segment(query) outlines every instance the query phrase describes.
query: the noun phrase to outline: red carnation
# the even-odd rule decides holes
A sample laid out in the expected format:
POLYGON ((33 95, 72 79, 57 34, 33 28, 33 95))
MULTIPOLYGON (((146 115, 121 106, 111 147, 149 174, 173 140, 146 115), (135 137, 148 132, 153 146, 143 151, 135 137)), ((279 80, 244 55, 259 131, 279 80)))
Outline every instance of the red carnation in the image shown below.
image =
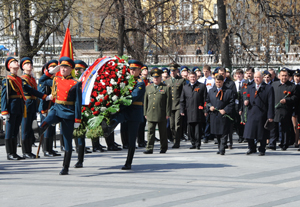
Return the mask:
POLYGON ((100 106, 101 103, 100 102, 96 102, 95 105, 96 106, 100 106))
POLYGON ((121 78, 118 78, 118 82, 121 82, 121 78))
POLYGON ((245 92, 242 93, 245 94, 246 94, 246 90, 245 92))
POLYGON ((93 107, 90 109, 93 111, 96 109, 93 107))
POLYGON ((99 102, 102 103, 103 101, 103 99, 100 99, 99 102))
POLYGON ((247 94, 247 97, 250 98, 250 94, 247 94))
POLYGON ((112 78, 116 78, 116 75, 114 74, 113 73, 112 78))
POLYGON ((91 100, 92 103, 95 101, 92 97, 91 100))
POLYGON ((98 111, 96 111, 92 113, 94 114, 92 115, 97 115, 101 112, 98 111))
POLYGON ((92 96, 96 97, 98 95, 96 91, 93 91, 92 94, 92 96))
POLYGON ((97 90, 97 86, 96 85, 92 88, 95 90, 97 90))
POLYGON ((114 90, 114 93, 117 93, 118 91, 118 89, 116 87, 114 90))
POLYGON ((204 107, 206 107, 207 103, 206 101, 204 104, 204 107))
POLYGON ((96 80, 99 81, 100 81, 100 77, 97 77, 96 80))
POLYGON ((110 105, 110 103, 107 103, 106 106, 109 107, 110 105))
POLYGON ((203 109, 203 106, 201 106, 197 107, 201 110, 203 109))
POLYGON ((107 101, 109 97, 107 94, 104 98, 104 100, 106 100, 107 101))
POLYGON ((88 108, 91 108, 92 104, 91 102, 88 106, 88 108))
POLYGON ((289 96, 291 93, 289 90, 288 92, 289 96))
POLYGON ((85 111, 86 109, 86 107, 83 107, 82 110, 85 111))
POLYGON ((286 94, 289 92, 285 91, 282 93, 286 94))
POLYGON ((109 84, 110 87, 112 87, 112 84, 109 84))
POLYGON ((102 94, 106 94, 108 92, 105 90, 103 90, 102 94))

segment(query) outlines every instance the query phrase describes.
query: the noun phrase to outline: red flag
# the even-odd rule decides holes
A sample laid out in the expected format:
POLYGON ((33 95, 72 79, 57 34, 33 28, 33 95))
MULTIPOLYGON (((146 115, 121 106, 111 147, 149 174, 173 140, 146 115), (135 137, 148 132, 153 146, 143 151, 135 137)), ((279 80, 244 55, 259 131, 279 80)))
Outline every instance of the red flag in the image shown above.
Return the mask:
MULTIPOLYGON (((71 58, 73 60, 74 60, 73 51, 73 47, 70 33, 69 26, 66 30, 66 31, 63 44, 60 56, 59 58, 63 57, 64 56, 71 58)), ((72 76, 75 77, 75 72, 73 68, 72 72, 72 76)), ((56 73, 56 76, 61 76, 60 71, 56 73)))

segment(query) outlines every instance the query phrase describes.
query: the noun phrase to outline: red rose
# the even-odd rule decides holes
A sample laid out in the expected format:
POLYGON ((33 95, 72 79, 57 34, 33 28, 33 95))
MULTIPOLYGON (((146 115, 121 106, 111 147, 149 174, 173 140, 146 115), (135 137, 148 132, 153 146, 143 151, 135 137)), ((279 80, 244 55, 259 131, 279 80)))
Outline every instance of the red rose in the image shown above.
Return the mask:
POLYGON ((102 93, 105 94, 108 92, 105 90, 104 89, 102 93))
POLYGON ((201 106, 197 107, 201 110, 203 109, 203 106, 201 106))
POLYGON ((112 84, 109 84, 110 87, 112 87, 112 84))
POLYGON ((128 67, 127 72, 130 73, 130 69, 128 67))
POLYGON ((115 68, 115 72, 118 72, 120 70, 116 69, 115 68))
POLYGON ((103 101, 103 99, 100 99, 99 102, 102 103, 103 101))
POLYGON ((127 74, 126 73, 126 69, 123 69, 122 74, 123 75, 127 74))
POLYGON ((101 103, 100 102, 96 102, 95 105, 96 106, 100 106, 101 103))
POLYGON ((104 79, 104 76, 102 74, 100 78, 103 79, 104 79))
POLYGON ((110 103, 107 103, 106 106, 109 107, 110 105, 110 103))
POLYGON ((86 107, 83 107, 82 110, 85 111, 86 109, 86 107))
POLYGON ((98 85, 98 89, 97 87, 98 91, 101 91, 102 87, 101 86, 99 87, 98 85))
POLYGON ((114 74, 113 73, 112 78, 116 78, 116 75, 114 74))
POLYGON ((114 93, 117 93, 118 91, 118 89, 116 87, 114 90, 114 93))
POLYGON ((242 93, 245 94, 246 94, 246 90, 245 92, 242 93))
POLYGON ((250 98, 250 94, 247 94, 247 97, 250 98))
POLYGON ((121 78, 118 78, 118 82, 121 82, 121 78))
POLYGON ((207 103, 206 101, 204 104, 204 107, 206 107, 207 103))
POLYGON ((91 102, 88 106, 88 108, 91 108, 92 104, 91 102))
POLYGON ((107 101, 109 97, 107 94, 104 98, 104 100, 106 100, 107 101))
POLYGON ((95 101, 92 97, 91 100, 92 103, 95 101))
POLYGON ((94 114, 92 115, 97 115, 101 112, 98 111, 96 111, 92 113, 94 114))
POLYGON ((93 107, 90 109, 93 111, 96 109, 93 107))
POLYGON ((99 81, 100 81, 100 77, 97 77, 96 80, 99 81))
POLYGON ((97 86, 94 86, 93 89, 96 90, 97 90, 97 86))
POLYGON ((96 91, 93 91, 92 94, 92 96, 97 97, 97 95, 98 95, 96 91))
POLYGON ((128 81, 124 81, 125 84, 128 85, 128 81))

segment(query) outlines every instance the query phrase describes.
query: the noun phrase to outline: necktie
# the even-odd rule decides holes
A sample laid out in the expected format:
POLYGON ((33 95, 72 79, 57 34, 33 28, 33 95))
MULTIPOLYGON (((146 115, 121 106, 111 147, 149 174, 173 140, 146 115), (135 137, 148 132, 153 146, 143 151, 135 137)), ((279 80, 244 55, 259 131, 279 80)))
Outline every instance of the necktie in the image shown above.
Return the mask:
POLYGON ((172 78, 172 83, 174 83, 175 79, 176 78, 172 78))
POLYGON ((257 85, 257 92, 259 89, 259 85, 257 85))
POLYGON ((204 83, 206 86, 207 79, 205 77, 205 81, 204 83))
POLYGON ((239 86, 238 91, 240 91, 242 86, 241 87, 241 82, 239 82, 239 86))

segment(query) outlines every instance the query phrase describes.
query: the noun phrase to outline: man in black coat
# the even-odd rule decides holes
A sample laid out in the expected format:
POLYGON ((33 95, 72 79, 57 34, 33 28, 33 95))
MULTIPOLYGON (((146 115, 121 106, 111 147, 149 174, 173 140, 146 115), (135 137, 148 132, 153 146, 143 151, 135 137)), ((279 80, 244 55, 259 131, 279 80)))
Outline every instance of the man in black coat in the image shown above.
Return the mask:
MULTIPOLYGON (((222 68, 219 68, 218 73, 218 74, 223 76, 224 78, 224 85, 226 88, 231 89, 234 95, 234 100, 236 100, 238 96, 237 95, 237 90, 234 81, 233 81, 228 78, 226 78, 226 69, 222 68)), ((232 149, 233 141, 232 137, 233 133, 233 126, 234 122, 232 121, 230 121, 230 129, 228 134, 229 142, 229 149, 232 149)), ((236 114, 235 110, 233 111, 232 112, 232 116, 234 117, 236 116, 235 112, 236 114)))
POLYGON ((272 86, 267 84, 263 82, 263 76, 261 72, 256 72, 254 76, 255 84, 253 84, 247 88, 247 100, 244 101, 244 105, 248 108, 247 117, 247 121, 245 127, 244 134, 244 138, 248 139, 248 147, 249 149, 246 154, 248 155, 257 152, 256 148, 255 139, 260 143, 259 151, 259 155, 261 156, 265 155, 266 139, 269 135, 269 131, 264 128, 266 121, 273 122, 274 114, 274 91, 272 86))
POLYGON ((225 155, 225 145, 227 140, 227 136, 229 132, 230 124, 230 120, 227 116, 231 116, 234 109, 234 94, 232 90, 223 85, 224 77, 220 75, 217 75, 215 85, 216 87, 212 88, 209 92, 206 100, 207 104, 207 108, 210 112, 210 124, 211 134, 215 134, 217 138, 219 151, 218 150, 217 154, 225 155))
POLYGON ((276 150, 276 140, 278 140, 279 134, 279 126, 280 124, 282 138, 281 142, 281 146, 282 150, 286 150, 288 148, 292 134, 292 124, 291 119, 293 111, 294 104, 298 101, 296 89, 296 85, 288 81, 288 70, 284 68, 280 71, 280 81, 276 81, 272 83, 274 89, 275 97, 275 116, 274 120, 275 124, 274 132, 274 136, 270 137, 270 142, 268 148, 276 150))
POLYGON ((180 105, 181 116, 187 116, 188 130, 189 135, 191 140, 192 146, 190 149, 200 149, 201 143, 201 137, 203 133, 202 130, 202 126, 205 121, 204 112, 206 116, 207 115, 204 108, 204 104, 206 99, 207 90, 206 89, 206 85, 197 81, 197 76, 195 72, 191 72, 189 75, 189 79, 190 83, 184 86, 181 94, 180 105), (186 115, 185 113, 186 110, 186 115))

